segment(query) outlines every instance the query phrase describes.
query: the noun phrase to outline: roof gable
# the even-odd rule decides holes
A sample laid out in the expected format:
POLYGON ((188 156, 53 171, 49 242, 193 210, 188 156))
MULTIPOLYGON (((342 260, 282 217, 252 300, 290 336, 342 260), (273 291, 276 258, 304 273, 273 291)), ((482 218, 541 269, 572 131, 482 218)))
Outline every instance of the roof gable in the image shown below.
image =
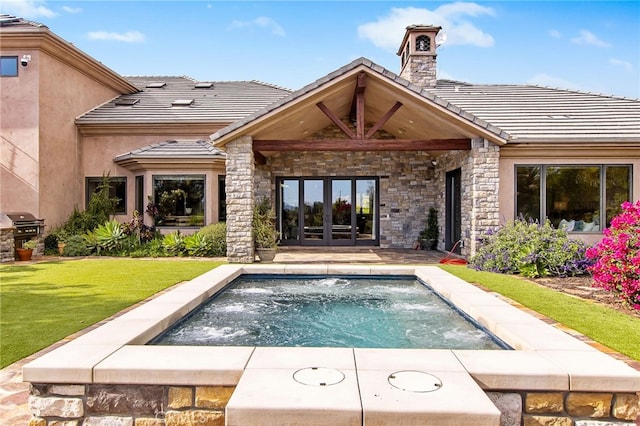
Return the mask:
POLYGON ((367 77, 364 112, 366 123, 377 123, 398 101, 401 105, 382 126, 383 130, 399 139, 447 139, 483 137, 501 145, 510 137, 507 133, 426 90, 412 84, 391 72, 365 58, 360 58, 259 111, 211 135, 217 146, 223 146, 227 141, 249 133, 254 139, 304 139, 333 122, 318 106, 320 102, 342 120, 347 119, 353 107, 354 92, 359 75, 364 73, 367 77))

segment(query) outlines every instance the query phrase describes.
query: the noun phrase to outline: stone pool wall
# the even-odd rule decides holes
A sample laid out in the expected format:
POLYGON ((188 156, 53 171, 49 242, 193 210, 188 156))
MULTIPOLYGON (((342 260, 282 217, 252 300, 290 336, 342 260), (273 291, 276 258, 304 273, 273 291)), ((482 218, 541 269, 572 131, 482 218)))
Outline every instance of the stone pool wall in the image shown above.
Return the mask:
MULTIPOLYGON (((150 426, 225 425, 224 410, 235 388, 230 386, 116 385, 78 385, 34 384, 31 389, 31 396, 29 402, 33 417, 29 426, 51 426, 55 425, 74 426, 150 426)), ((578 392, 516 392, 503 391, 499 392, 485 392, 502 413, 501 426, 576 426, 633 425, 640 414, 640 393, 578 392)))

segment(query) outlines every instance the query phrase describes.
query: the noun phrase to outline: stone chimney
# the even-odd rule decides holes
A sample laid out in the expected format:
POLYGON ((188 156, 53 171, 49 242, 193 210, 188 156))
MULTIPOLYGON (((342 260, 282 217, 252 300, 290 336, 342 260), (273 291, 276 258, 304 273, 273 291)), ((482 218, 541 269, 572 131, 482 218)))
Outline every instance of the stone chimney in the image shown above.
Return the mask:
POLYGON ((439 26, 421 25, 413 25, 406 27, 406 32, 397 54, 401 59, 401 69, 400 76, 405 79, 419 86, 427 88, 436 86, 436 37, 441 29, 439 26))

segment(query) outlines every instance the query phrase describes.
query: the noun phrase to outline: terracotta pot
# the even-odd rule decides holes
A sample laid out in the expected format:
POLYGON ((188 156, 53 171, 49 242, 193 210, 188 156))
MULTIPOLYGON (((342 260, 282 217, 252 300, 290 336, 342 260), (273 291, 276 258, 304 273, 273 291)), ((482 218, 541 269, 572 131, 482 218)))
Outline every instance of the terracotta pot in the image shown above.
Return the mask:
POLYGON ((16 251, 18 256, 18 260, 21 261, 28 261, 32 259, 32 256, 33 250, 31 249, 17 248, 16 251))

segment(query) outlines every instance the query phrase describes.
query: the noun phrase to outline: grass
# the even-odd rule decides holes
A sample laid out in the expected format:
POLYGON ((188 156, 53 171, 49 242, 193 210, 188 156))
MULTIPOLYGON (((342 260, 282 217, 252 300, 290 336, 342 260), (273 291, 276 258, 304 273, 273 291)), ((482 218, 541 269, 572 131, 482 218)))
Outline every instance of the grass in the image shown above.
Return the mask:
POLYGON ((441 268, 470 283, 476 283, 490 290, 501 294, 527 307, 571 328, 616 351, 636 360, 640 360, 640 319, 596 303, 576 298, 545 288, 526 280, 513 276, 477 271, 464 266, 440 265, 441 268))
POLYGON ((82 329, 102 320, 148 297, 181 281, 189 280, 218 266, 221 262, 185 260, 96 259, 84 259, 46 262, 24 265, 17 264, 0 266, 0 369, 82 329))

